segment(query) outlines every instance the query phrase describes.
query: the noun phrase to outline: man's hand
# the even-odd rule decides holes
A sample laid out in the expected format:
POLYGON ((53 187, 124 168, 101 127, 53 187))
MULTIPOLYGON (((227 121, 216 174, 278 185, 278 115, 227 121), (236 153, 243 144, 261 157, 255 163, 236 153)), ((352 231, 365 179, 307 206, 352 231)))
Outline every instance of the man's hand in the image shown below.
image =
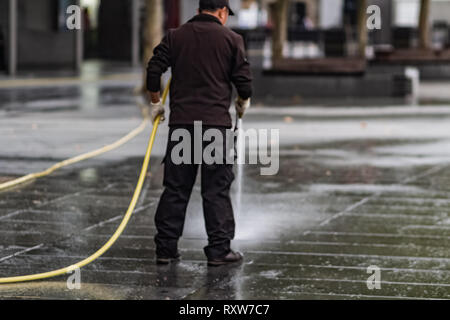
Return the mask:
POLYGON ((236 108, 236 111, 240 119, 241 118, 242 118, 246 111, 246 110, 250 108, 250 98, 246 99, 241 99, 243 98, 239 97, 236 100, 235 104, 236 108))
POLYGON ((165 119, 165 110, 163 105, 162 104, 161 99, 159 102, 155 103, 151 102, 151 114, 150 114, 153 125, 154 124, 158 116, 162 116, 161 117, 160 121, 163 122, 165 119))

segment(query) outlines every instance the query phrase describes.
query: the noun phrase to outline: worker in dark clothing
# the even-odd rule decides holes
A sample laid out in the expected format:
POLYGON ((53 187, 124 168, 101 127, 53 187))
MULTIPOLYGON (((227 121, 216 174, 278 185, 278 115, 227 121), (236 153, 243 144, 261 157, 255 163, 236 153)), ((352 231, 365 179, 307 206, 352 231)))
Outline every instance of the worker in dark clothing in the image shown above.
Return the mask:
POLYGON ((201 122, 203 131, 213 128, 218 130, 224 135, 233 126, 229 111, 232 94, 232 84, 236 88, 238 95, 236 102, 237 114, 242 117, 249 105, 252 92, 250 67, 246 58, 244 44, 242 37, 225 26, 229 15, 234 15, 227 0, 200 0, 199 14, 178 29, 170 30, 156 48, 147 68, 147 86, 152 103, 152 120, 159 116, 164 120, 165 113, 160 99, 161 75, 171 67, 172 79, 170 90, 170 104, 169 139, 164 164, 164 189, 155 216, 157 234, 155 238, 157 264, 166 264, 179 260, 178 241, 183 232, 186 210, 199 168, 201 172, 201 191, 208 243, 204 250, 207 257, 209 266, 218 266, 242 261, 242 254, 231 250, 231 241, 234 237, 235 225, 232 205, 229 193, 234 178, 233 165, 225 162, 211 164, 190 162, 190 163, 175 164, 171 156, 177 142, 171 140, 172 134, 178 129, 185 129, 194 138, 194 123, 201 122))

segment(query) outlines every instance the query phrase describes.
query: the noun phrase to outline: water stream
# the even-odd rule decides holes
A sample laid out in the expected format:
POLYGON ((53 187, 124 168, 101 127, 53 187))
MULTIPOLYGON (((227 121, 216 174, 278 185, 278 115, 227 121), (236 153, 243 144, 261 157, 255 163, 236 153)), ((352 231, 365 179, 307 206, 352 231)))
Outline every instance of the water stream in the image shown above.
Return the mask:
POLYGON ((245 142, 244 140, 242 119, 239 119, 237 123, 238 130, 237 133, 237 144, 236 148, 237 152, 237 165, 236 188, 236 205, 235 214, 237 217, 241 216, 242 204, 242 198, 243 178, 243 174, 245 159, 245 142))

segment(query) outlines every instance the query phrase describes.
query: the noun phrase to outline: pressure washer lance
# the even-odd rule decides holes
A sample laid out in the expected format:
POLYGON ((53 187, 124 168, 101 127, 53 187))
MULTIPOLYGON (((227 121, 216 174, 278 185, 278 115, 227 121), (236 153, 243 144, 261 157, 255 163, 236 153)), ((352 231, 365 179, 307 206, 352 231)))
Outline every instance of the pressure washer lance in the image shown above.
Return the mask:
POLYGON ((243 142, 239 141, 240 135, 241 134, 239 130, 243 129, 242 128, 242 116, 241 116, 238 114, 236 114, 236 117, 234 129, 234 148, 235 154, 234 156, 236 161, 238 160, 240 155, 239 144, 243 142))

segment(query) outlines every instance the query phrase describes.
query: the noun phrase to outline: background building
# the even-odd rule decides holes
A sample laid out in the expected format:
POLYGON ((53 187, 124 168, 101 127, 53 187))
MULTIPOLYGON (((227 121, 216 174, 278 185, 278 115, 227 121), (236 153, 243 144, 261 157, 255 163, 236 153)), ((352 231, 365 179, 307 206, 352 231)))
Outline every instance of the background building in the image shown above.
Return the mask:
MULTIPOLYGON (((88 59, 125 61, 137 66, 142 59, 142 49, 144 36, 146 0, 117 0, 113 1, 97 0, 0 0, 0 73, 13 74, 17 71, 51 68, 60 69, 79 69, 82 62, 88 59), (69 31, 64 24, 68 14, 64 11, 70 4, 79 4, 82 8, 83 31, 69 31)), ((289 30, 287 47, 284 54, 296 58, 310 58, 328 56, 353 56, 357 50, 356 16, 358 0, 292 0, 288 6, 287 25, 289 30), (302 42, 307 48, 302 50, 302 42)), ((417 30, 420 7, 420 0, 367 0, 367 5, 375 4, 381 7, 382 29, 369 32, 369 52, 376 50, 376 46, 391 45, 396 48, 408 48, 417 46, 418 42, 417 30)), ((244 34, 251 47, 260 48, 271 39, 271 32, 274 26, 273 11, 275 0, 231 0, 231 5, 238 15, 229 19, 229 26, 244 34)), ((445 48, 449 46, 450 0, 432 0, 430 10, 431 39, 433 48, 445 48)), ((197 12, 198 0, 164 0, 164 29, 174 28, 187 21, 197 12)))

